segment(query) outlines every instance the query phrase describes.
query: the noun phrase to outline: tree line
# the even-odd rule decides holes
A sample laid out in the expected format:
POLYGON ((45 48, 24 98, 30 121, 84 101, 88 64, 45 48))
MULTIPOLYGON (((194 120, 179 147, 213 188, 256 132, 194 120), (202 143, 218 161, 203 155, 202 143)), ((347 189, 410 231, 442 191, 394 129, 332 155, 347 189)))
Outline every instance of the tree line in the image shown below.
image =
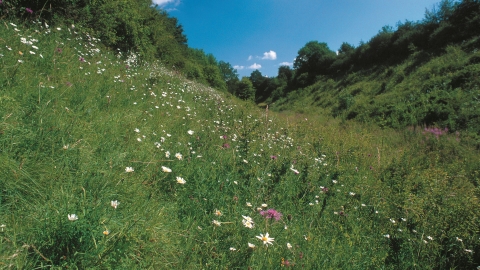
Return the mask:
POLYGON ((127 53, 132 52, 138 53, 143 60, 159 59, 168 67, 182 73, 188 78, 202 82, 220 90, 228 91, 242 99, 269 103, 285 97, 292 91, 301 89, 314 84, 322 78, 340 78, 348 73, 364 70, 376 66, 389 66, 402 62, 411 55, 419 52, 432 54, 441 53, 449 44, 458 43, 480 34, 480 0, 465 0, 459 1, 443 0, 430 10, 426 10, 424 20, 415 22, 409 21, 397 23, 396 28, 385 26, 367 42, 362 42, 357 46, 344 42, 336 52, 330 49, 325 42, 311 41, 299 50, 292 68, 288 66, 279 67, 277 76, 269 78, 262 75, 259 70, 253 71, 249 77, 239 78, 237 71, 227 62, 219 61, 211 54, 207 54, 203 50, 188 47, 188 40, 178 20, 152 4, 150 0, 13 0, 0 2, 0 18, 19 18, 26 22, 37 19, 53 24, 58 23, 73 23, 91 31, 109 48, 127 53))

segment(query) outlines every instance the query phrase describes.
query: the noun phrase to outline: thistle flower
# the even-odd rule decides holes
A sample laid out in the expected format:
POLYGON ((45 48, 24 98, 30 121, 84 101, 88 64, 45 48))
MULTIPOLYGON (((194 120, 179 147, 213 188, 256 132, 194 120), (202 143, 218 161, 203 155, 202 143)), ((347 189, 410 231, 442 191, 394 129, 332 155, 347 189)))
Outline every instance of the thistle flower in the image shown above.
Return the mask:
POLYGON ((277 221, 281 219, 282 215, 282 214, 274 209, 269 209, 266 211, 260 211, 260 215, 268 219, 273 218, 277 221))

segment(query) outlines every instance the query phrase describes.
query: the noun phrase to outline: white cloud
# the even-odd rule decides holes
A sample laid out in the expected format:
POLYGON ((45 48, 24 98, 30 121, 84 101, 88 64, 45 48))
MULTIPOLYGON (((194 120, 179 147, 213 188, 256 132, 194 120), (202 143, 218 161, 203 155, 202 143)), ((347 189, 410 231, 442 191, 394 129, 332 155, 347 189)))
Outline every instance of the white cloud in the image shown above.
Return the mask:
POLYGON ((275 52, 271 50, 269 52, 265 52, 263 57, 262 58, 262 59, 271 60, 276 60, 277 58, 276 52, 275 52))
POLYGON ((247 68, 251 69, 260 69, 262 66, 260 64, 255 63, 247 68))
POLYGON ((155 5, 156 4, 160 6, 163 6, 170 3, 174 3, 175 5, 179 4, 179 0, 152 0, 152 3, 155 5))
POLYGON ((294 64, 290 62, 283 62, 278 65, 283 66, 291 66, 294 64))
POLYGON ((250 54, 247 60, 248 61, 252 60, 253 56, 252 58, 252 54, 251 56, 250 54))
POLYGON ((237 70, 241 70, 244 69, 244 66, 243 66, 236 65, 232 67, 237 70))

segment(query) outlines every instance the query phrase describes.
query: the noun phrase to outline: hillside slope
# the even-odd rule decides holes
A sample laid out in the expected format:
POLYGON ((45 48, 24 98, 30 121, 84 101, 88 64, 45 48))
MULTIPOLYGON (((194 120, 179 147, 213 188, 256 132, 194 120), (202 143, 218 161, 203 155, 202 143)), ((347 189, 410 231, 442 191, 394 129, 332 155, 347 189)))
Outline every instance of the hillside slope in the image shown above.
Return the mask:
POLYGON ((276 108, 304 108, 314 109, 317 107, 329 114, 346 119, 354 119, 364 122, 378 123, 379 125, 400 128, 418 125, 446 127, 453 131, 462 130, 470 131, 478 134, 480 121, 479 99, 480 95, 480 52, 469 45, 479 41, 475 39, 464 45, 452 45, 446 48, 445 53, 440 55, 429 55, 423 52, 415 53, 405 61, 395 66, 380 66, 365 70, 350 73, 338 78, 332 79, 326 76, 320 79, 314 85, 290 93, 288 97, 276 103, 276 108))
POLYGON ((295 115, 273 113, 184 78, 155 62, 139 62, 133 53, 127 59, 103 47, 96 38, 79 29, 61 25, 47 28, 43 22, 25 26, 17 22, 3 21, 0 25, 0 174, 0 267, 19 269, 51 268, 148 269, 277 269, 281 267, 302 267, 306 269, 446 269, 450 268, 471 269, 480 265, 479 214, 479 154, 464 141, 463 134, 451 134, 438 130, 406 130, 402 132, 349 122, 340 123, 331 119, 322 119, 313 114, 295 115))

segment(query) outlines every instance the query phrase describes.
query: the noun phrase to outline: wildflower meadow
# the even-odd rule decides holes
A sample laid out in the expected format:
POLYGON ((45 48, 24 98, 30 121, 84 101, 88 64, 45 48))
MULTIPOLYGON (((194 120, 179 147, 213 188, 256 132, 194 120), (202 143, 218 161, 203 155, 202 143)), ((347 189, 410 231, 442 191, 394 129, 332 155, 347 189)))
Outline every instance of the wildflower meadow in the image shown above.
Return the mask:
POLYGON ((138 56, 104 48, 96 37, 73 25, 48 25, 40 21, 29 22, 28 27, 19 22, 2 21, 0 28, 0 269, 278 269, 282 268, 303 269, 475 269, 480 266, 480 188, 480 156, 477 149, 460 132, 452 133, 442 127, 412 127, 402 131, 349 121, 342 121, 321 115, 270 111, 199 83, 188 80, 158 62, 140 61, 138 56))

